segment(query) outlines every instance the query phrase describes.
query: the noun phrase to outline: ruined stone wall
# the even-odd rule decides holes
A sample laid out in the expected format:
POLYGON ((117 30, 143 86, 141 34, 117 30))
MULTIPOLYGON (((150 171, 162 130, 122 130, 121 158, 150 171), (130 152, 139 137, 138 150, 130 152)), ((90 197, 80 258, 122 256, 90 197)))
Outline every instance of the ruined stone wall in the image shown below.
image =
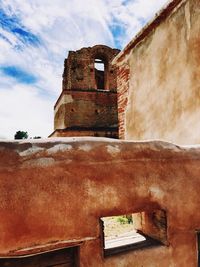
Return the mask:
POLYGON ((120 134, 122 137, 125 130, 125 139, 143 140, 152 139, 162 139, 174 142, 180 144, 195 144, 200 142, 200 128, 199 124, 200 110, 200 97, 199 93, 200 89, 200 45, 200 4, 199 0, 175 0, 152 22, 144 28, 141 32, 127 47, 131 47, 124 50, 124 54, 119 61, 119 67, 128 64, 130 68, 130 77, 125 80, 119 76, 119 93, 123 92, 120 88, 126 87, 128 81, 129 87, 128 103, 124 106, 124 102, 118 102, 119 110, 125 110, 125 115, 123 121, 119 123, 124 125, 124 129, 120 129, 120 134))
POLYGON ((93 47, 83 48, 77 51, 70 51, 68 57, 65 62, 63 77, 63 90, 54 107, 54 132, 50 136, 60 136, 61 130, 63 134, 65 129, 66 136, 70 136, 70 130, 74 132, 74 128, 79 129, 76 132, 77 136, 81 136, 86 133, 85 129, 87 128, 87 134, 92 136, 99 135, 96 131, 100 130, 101 132, 100 136, 113 136, 118 137, 118 125, 117 102, 117 94, 116 90, 117 86, 116 75, 117 68, 111 64, 112 59, 119 53, 119 49, 113 49, 103 45, 97 45, 93 47), (95 67, 95 59, 101 60, 104 66, 104 71, 98 70, 95 67), (103 88, 97 88, 100 83, 103 88), (112 135, 107 135, 107 132, 112 132, 112 135), (100 78, 101 82, 98 82, 97 76, 100 78))
POLYGON ((55 131, 50 137, 74 137, 81 136, 90 137, 88 136, 95 137, 106 137, 118 139, 118 131, 117 127, 112 127, 114 128, 109 127, 109 129, 103 128, 105 127, 100 128, 100 127, 90 129, 86 127, 87 128, 80 127, 82 128, 76 127, 71 127, 71 128, 63 130, 61 129, 55 131))
MULTIPOLYGON (((101 138, 60 138, 58 139, 6 142, 0 143, 0 245, 0 256, 12 256, 27 255, 65 247, 80 246, 80 267, 111 267, 116 266, 153 267, 197 267, 197 248, 196 231, 200 229, 199 197, 200 147, 181 147, 163 142, 132 142, 101 138), (166 210, 167 220, 167 245, 165 245, 132 251, 104 258, 99 219, 101 217, 147 211, 147 215, 155 209, 166 210)), ((156 219, 160 221, 161 213, 156 219)), ((150 231, 150 224, 146 230, 150 231)))
POLYGON ((77 92, 73 91, 69 92, 65 91, 58 104, 55 108, 55 116, 54 121, 55 125, 55 129, 63 129, 71 127, 86 127, 90 128, 94 127, 103 127, 108 128, 113 126, 117 127, 117 120, 118 122, 117 113, 117 94, 110 92, 83 92, 79 91, 77 92))
POLYGON ((102 89, 97 87, 95 80, 95 58, 101 58, 105 63, 106 81, 107 79, 105 90, 116 91, 117 86, 116 81, 116 67, 111 64, 112 59, 119 53, 119 49, 113 49, 107 46, 103 45, 97 45, 95 46, 81 49, 77 51, 69 51, 68 58, 65 60, 63 76, 63 90, 87 90, 102 89))

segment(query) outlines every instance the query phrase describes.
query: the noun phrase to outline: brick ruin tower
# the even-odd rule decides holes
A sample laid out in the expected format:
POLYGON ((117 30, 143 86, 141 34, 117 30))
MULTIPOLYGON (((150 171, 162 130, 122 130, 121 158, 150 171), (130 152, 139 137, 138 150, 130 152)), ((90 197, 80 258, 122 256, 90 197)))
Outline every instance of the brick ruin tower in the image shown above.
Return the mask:
POLYGON ((63 77, 62 92, 57 101, 54 107, 54 131, 49 137, 81 136, 96 136, 118 138, 117 92, 116 69, 111 63, 112 59, 119 53, 119 49, 113 49, 104 45, 96 45, 95 47, 83 48, 77 51, 70 51, 67 59, 65 59, 63 77))

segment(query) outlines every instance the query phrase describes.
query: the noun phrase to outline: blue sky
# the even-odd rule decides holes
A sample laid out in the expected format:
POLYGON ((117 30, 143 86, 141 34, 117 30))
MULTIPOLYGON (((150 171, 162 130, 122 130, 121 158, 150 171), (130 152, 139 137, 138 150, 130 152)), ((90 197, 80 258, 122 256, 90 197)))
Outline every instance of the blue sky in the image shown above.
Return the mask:
POLYGON ((103 44, 121 49, 128 43, 147 21, 151 19, 154 15, 167 1, 163 0, 72 0, 0 0, 0 110, 0 138, 5 138, 12 139, 16 131, 21 130, 28 131, 29 136, 38 136, 47 137, 53 130, 53 107, 55 102, 61 91, 61 87, 64 57, 65 59, 69 50, 75 50, 97 44, 103 44))

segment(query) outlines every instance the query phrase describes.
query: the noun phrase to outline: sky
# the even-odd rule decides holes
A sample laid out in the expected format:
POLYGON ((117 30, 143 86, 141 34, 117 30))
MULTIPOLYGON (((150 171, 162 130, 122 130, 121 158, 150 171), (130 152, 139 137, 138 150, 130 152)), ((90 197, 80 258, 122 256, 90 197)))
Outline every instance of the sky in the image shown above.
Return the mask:
POLYGON ((69 50, 77 50, 83 47, 87 47, 99 44, 107 45, 114 48, 123 49, 134 36, 159 10, 164 5, 169 1, 166 0, 0 0, 0 139, 13 139, 17 130, 28 131, 29 137, 39 136, 46 138, 49 134, 53 132, 53 107, 61 91, 62 76, 64 59, 66 58, 69 50))

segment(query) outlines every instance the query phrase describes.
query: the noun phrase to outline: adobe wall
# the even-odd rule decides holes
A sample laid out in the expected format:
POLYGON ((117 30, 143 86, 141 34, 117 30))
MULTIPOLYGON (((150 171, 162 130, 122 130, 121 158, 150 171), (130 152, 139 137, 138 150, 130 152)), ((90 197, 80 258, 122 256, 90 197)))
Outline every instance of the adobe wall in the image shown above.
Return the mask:
POLYGON ((120 136, 126 139, 138 140, 161 139, 182 144, 196 144, 200 142, 200 128, 199 124, 200 110, 200 45, 200 4, 199 0, 174 0, 154 21, 149 23, 133 41, 127 47, 135 46, 134 47, 125 49, 122 61, 118 63, 122 71, 124 64, 128 64, 130 69, 130 77, 122 78, 118 77, 118 89, 123 98, 127 98, 123 93, 123 86, 126 87, 128 82, 128 101, 124 101, 118 102, 118 108, 125 111, 119 123, 121 125, 120 136))
POLYGON ((80 261, 82 267, 111 267, 116 266, 153 267, 197 267, 197 254, 196 231, 200 229, 200 213, 198 212, 200 204, 199 193, 200 181, 199 177, 200 169, 200 147, 181 147, 168 143, 156 141, 152 142, 140 142, 122 141, 104 138, 54 138, 46 140, 41 140, 6 142, 0 141, 0 256, 28 255, 33 253, 75 245, 80 245, 80 261), (168 238, 168 246, 162 246, 132 251, 106 258, 103 257, 99 217, 133 213, 143 211, 150 211, 156 208, 161 208, 167 212, 168 238))

